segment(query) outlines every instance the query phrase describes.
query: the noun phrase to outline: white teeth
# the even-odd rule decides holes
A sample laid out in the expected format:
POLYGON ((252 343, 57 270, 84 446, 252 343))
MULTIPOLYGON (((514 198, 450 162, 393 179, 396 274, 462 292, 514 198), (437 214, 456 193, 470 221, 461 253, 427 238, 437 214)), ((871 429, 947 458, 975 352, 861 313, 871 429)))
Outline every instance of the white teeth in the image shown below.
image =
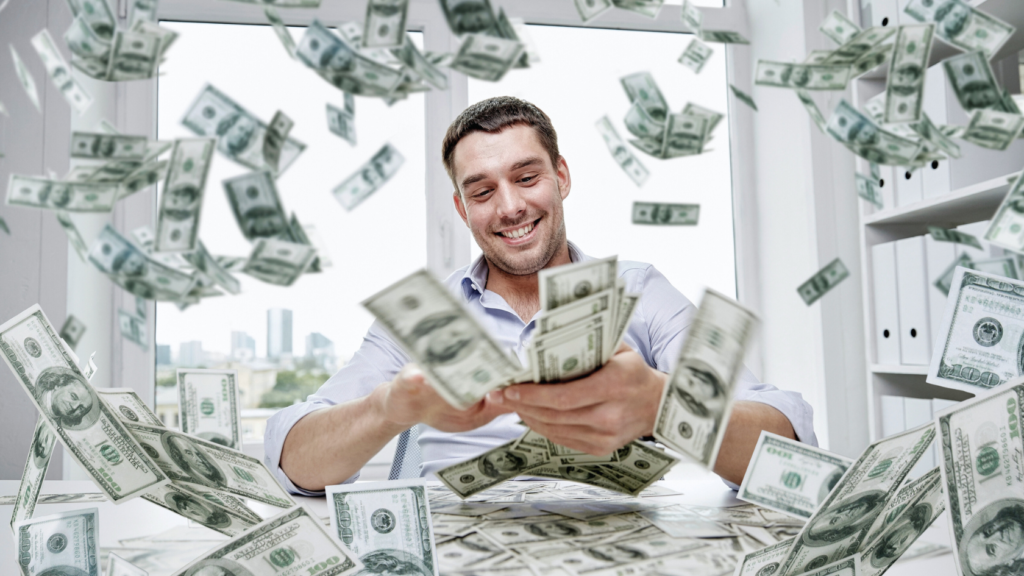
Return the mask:
POLYGON ((502 232, 502 235, 509 238, 516 239, 520 238, 530 233, 534 227, 532 223, 524 227, 510 232, 502 232))

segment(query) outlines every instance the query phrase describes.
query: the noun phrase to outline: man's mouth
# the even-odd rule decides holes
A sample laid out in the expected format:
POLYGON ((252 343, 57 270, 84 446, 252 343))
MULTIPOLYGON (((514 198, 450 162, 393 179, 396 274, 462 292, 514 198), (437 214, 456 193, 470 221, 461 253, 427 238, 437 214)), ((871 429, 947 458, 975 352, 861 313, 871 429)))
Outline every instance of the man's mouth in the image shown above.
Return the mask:
POLYGON ((523 244, 532 238, 532 234, 541 218, 538 219, 522 225, 517 228, 507 230, 495 233, 501 237, 506 244, 513 245, 523 244))

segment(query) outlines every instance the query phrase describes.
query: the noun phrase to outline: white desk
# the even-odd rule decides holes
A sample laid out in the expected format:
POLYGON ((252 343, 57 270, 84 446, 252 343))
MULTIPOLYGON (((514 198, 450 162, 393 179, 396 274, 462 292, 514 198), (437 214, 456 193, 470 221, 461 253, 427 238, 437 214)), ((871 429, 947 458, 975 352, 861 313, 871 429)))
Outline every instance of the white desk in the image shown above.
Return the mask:
MULTIPOLYGON (((120 540, 164 532, 174 527, 189 525, 187 520, 153 504, 137 498, 116 506, 108 502, 87 502, 37 505, 35 516, 43 516, 67 510, 96 507, 100 509, 100 547, 118 547, 120 540)), ((725 507, 742 504, 718 477, 693 464, 680 464, 675 467, 666 479, 665 484, 684 494, 663 498, 678 503, 704 506, 725 507)), ((952 554, 942 556, 908 560, 894 565, 886 576, 956 576, 952 554)), ((86 481, 45 481, 42 494, 94 493, 98 491, 93 483, 86 481)), ((18 574, 13 539, 0 537, 0 574, 18 574)), ((928 542, 949 545, 949 538, 944 515, 920 538, 928 542)), ((320 516, 328 516, 326 499, 296 497, 296 501, 320 516)), ((0 495, 14 495, 20 482, 12 480, 0 481, 0 495)), ((253 509, 264 517, 278 513, 279 509, 254 503, 253 509)), ((0 518, 6 526, 9 522, 13 506, 0 506, 0 518)), ((207 542, 198 542, 196 552, 197 557, 205 549, 207 542)), ((217 536, 214 532, 201 527, 193 529, 217 536)))

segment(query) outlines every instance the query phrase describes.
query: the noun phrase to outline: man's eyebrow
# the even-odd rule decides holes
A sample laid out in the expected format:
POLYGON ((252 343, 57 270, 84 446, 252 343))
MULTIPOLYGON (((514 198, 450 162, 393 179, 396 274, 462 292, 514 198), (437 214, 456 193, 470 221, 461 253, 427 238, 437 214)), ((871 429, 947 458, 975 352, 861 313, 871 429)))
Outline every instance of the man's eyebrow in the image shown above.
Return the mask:
MULTIPOLYGON (((543 164, 543 159, 538 156, 533 156, 518 161, 509 168, 510 171, 515 171, 530 166, 543 164)), ((487 178, 487 175, 480 173, 465 177, 461 182, 462 189, 487 178)))

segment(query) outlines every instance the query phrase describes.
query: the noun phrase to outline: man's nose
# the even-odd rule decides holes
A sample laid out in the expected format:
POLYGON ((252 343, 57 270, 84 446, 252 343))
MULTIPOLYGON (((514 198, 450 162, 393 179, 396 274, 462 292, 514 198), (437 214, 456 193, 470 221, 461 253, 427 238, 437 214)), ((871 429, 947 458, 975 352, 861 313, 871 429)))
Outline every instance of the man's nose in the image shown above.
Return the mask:
POLYGON ((497 189, 499 204, 498 208, 500 217, 508 219, 515 219, 526 211, 526 203, 517 190, 509 182, 501 182, 497 189))

